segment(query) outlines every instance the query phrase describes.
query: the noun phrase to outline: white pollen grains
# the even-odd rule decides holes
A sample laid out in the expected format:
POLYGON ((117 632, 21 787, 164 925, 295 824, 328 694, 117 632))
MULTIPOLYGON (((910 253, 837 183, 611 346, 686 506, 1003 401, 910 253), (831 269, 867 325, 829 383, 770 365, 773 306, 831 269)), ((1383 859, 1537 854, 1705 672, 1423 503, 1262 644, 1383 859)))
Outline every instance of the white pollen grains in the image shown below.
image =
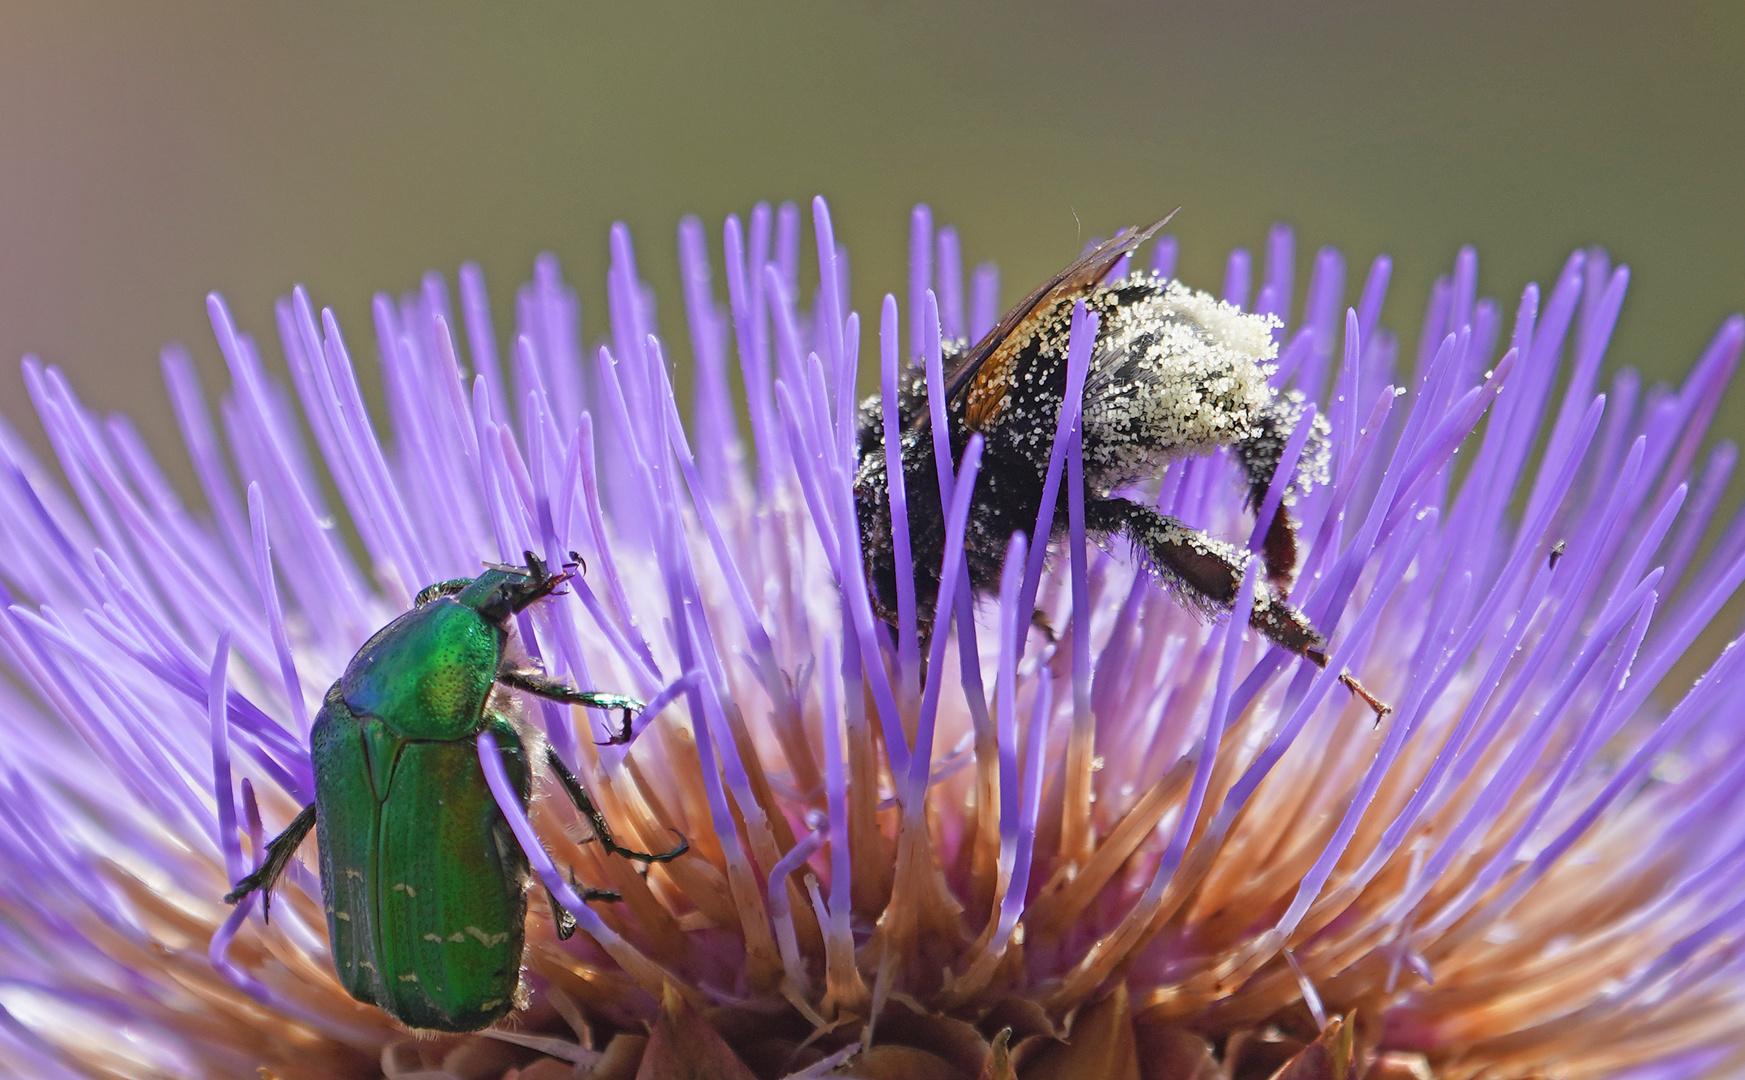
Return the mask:
POLYGON ((1201 454, 1250 436, 1257 416, 1271 405, 1274 391, 1266 382, 1278 350, 1271 334, 1276 318, 1251 314, 1176 282, 1136 274, 1118 287, 1097 290, 1088 301, 1102 322, 1088 372, 1083 402, 1087 472, 1111 486, 1155 475, 1170 458, 1201 454))

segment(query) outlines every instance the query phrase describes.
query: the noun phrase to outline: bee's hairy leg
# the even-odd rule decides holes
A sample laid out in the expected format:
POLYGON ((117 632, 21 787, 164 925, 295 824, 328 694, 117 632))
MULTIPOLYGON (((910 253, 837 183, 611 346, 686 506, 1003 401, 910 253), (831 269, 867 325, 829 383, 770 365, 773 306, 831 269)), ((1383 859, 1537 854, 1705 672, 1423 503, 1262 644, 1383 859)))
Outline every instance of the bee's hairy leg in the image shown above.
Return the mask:
MULTIPOLYGON (((1277 397, 1271 407, 1256 417, 1254 434, 1233 444, 1234 457, 1244 471, 1248 487, 1248 504, 1258 513, 1262 510, 1285 449, 1300 424, 1305 406, 1299 394, 1277 397)), ((1296 524, 1282 500, 1266 526, 1261 552, 1269 585, 1282 598, 1293 580, 1300 560, 1296 524)), ((1324 465, 1328 451, 1325 420, 1317 416, 1293 469, 1296 475, 1289 482, 1305 489, 1324 465)))
POLYGON ((1050 644, 1058 644, 1059 636, 1045 612, 1040 609, 1032 611, 1031 625, 1042 633, 1050 644))
MULTIPOLYGON (((1130 540, 1156 573, 1191 603, 1211 612, 1227 613, 1232 609, 1250 555, 1149 507, 1123 498, 1106 498, 1086 502, 1086 525, 1091 531, 1122 534, 1130 540)), ((1279 646, 1323 668, 1327 667, 1326 640, 1302 612, 1267 590, 1258 589, 1248 623, 1279 646)), ((1341 673, 1340 680, 1381 716, 1391 710, 1348 673, 1341 673)))
POLYGON ((1286 507, 1281 504, 1276 509, 1263 540, 1261 553, 1269 584, 1280 597, 1286 596, 1289 587, 1294 581, 1299 559, 1296 524, 1286 507))
MULTIPOLYGON (((1124 534, 1146 558, 1154 572, 1183 594, 1185 600, 1207 610, 1227 614, 1233 606, 1249 554, 1142 504, 1121 498, 1106 498, 1086 504, 1086 526, 1093 531, 1124 534)), ((1287 651, 1315 660, 1326 640, 1299 611, 1271 597, 1270 591, 1258 590, 1249 623, 1287 651)))

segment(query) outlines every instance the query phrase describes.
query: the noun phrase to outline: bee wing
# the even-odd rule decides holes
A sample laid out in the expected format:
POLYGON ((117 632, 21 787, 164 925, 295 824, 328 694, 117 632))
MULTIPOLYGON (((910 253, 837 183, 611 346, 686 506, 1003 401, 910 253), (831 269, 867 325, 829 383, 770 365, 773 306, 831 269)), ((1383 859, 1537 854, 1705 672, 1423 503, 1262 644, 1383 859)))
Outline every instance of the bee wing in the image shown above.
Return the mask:
MULTIPOLYGON (((957 358, 949 371, 945 372, 945 393, 948 403, 967 392, 982 404, 968 417, 971 427, 980 427, 980 421, 992 415, 1004 395, 999 383, 1007 377, 1005 367, 1025 336, 1020 333, 1030 319, 1053 308, 1058 301, 1084 293, 1095 287, 1118 261, 1148 239, 1174 216, 1174 212, 1146 228, 1128 227, 1074 261, 1008 311, 980 341, 957 358)), ((929 414, 923 411, 917 425, 926 426, 929 414)))

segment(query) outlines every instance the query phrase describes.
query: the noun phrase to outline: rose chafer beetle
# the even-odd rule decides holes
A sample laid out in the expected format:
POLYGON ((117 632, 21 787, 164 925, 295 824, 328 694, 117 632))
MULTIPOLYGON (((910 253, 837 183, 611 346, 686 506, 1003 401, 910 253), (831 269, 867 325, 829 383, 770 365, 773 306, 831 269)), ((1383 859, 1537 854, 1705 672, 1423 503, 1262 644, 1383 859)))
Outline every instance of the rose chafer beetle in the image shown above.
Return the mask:
MULTIPOLYGON (((478 735, 490 731, 523 807, 529 802, 533 758, 543 756, 607 852, 646 862, 667 862, 688 850, 686 841, 658 855, 617 846, 602 815, 556 753, 513 715, 510 691, 622 712, 624 729, 612 742, 628 741, 630 716, 642 703, 626 696, 578 690, 521 667, 505 655, 511 617, 548 595, 571 575, 552 572, 530 551, 524 568, 494 566, 475 578, 444 581, 421 590, 413 608, 368 639, 326 695, 310 734, 317 796, 268 847, 262 865, 224 898, 233 904, 260 889, 264 900, 311 827, 318 831, 322 888, 335 969, 348 992, 414 1028, 467 1032, 489 1026, 517 1005, 530 865, 487 786, 478 755, 478 735)), ((573 933, 576 921, 548 894, 560 937, 573 933)), ((585 899, 619 900, 610 891, 586 889, 585 899)))

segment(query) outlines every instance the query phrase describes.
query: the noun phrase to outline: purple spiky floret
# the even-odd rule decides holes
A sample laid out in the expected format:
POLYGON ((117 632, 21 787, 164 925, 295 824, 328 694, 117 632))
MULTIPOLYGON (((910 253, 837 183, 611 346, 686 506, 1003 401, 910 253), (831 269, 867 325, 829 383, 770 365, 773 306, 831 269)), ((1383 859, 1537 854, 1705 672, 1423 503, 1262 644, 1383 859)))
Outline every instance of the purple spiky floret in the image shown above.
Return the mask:
MULTIPOLYGON (((1738 452, 1704 437, 1745 341, 1745 320, 1729 318, 1681 385, 1645 387, 1627 368, 1598 390, 1630 275, 1597 250, 1573 254, 1549 290, 1525 289, 1510 327, 1465 248, 1435 288, 1406 371, 1381 315, 1392 263, 1378 258, 1349 307, 1344 258, 1322 248, 1298 297, 1294 234, 1271 230, 1257 287, 1247 251, 1230 255, 1222 295, 1277 322, 1274 384, 1310 399, 1257 513, 1227 452, 1174 462, 1155 485, 1122 493, 1252 551, 1280 504, 1297 520, 1303 560, 1289 601, 1331 638, 1324 670, 1271 646, 1245 626, 1262 584, 1251 561, 1229 620, 1204 622, 1116 548, 1087 537, 1076 392, 1052 428, 1041 531, 1066 499, 1062 543, 1013 538, 996 595, 974 595, 965 564, 981 444, 952 460, 941 391, 949 352, 998 320, 999 274, 986 263, 964 280, 963 245, 922 206, 911 216, 906 300, 885 296, 878 321, 880 410, 857 410, 861 332, 827 206, 810 214, 817 293, 801 296, 804 213, 792 204, 727 219, 718 275, 700 221, 678 229, 690 403, 678 404, 670 342, 624 226, 611 230, 604 345, 584 346, 580 308, 554 257, 539 258, 501 342, 478 267, 373 302, 373 336, 352 338, 300 288, 274 308, 283 375, 213 295, 208 310, 231 381, 213 409, 186 353, 165 350, 164 377, 206 510, 188 510, 124 417, 97 417, 55 368, 23 367, 64 483, 0 424, 0 655, 13 677, 0 690, 0 1058, 46 1075, 235 1073, 289 1061, 319 1076, 369 1072, 404 1034, 346 998, 329 971, 314 864, 293 861, 265 923, 256 897, 230 910, 218 900, 315 790, 307 746, 312 712, 360 643, 431 581, 477 574, 481 561, 586 560, 566 591, 517 618, 518 646, 555 678, 648 700, 627 746, 599 745, 618 718, 539 702, 525 716, 585 782, 626 846, 655 850, 678 828, 693 850, 642 875, 600 851, 558 798, 521 812, 489 736, 479 739, 487 777, 540 878, 578 917, 582 934, 566 944, 530 929, 531 1012, 494 1038, 576 1065, 600 1062, 614 1034, 641 1034, 682 1008, 781 1016, 830 1033, 793 1050, 792 1070, 819 1069, 915 1033, 892 1010, 923 1008, 974 1022, 1009 997, 1029 998, 1057 1025, 1111 1006, 1138 1036, 1173 1026, 1234 1055, 1237 1032, 1314 1030, 1357 1015, 1362 1054, 1446 1073, 1692 1076, 1738 1069, 1745 1008, 1737 940, 1745 917, 1743 651, 1729 645, 1688 691, 1674 683, 1745 578, 1745 514, 1717 522, 1738 452), (917 376, 930 393, 946 538, 933 610, 917 610, 895 398, 917 376), (853 490, 862 415, 882 433, 898 586, 894 633, 869 601, 853 490), (1284 497, 1317 414, 1331 422, 1332 483, 1284 497), (1380 724, 1338 682, 1355 673, 1397 709, 1380 724), (587 906, 569 876, 626 900, 587 906), (240 1035, 189 1018, 224 1013, 240 1035)), ((1082 387, 1099 325, 1081 306, 1073 315, 1066 378, 1082 387)), ((1175 238, 1133 261, 1172 275, 1175 238)))

